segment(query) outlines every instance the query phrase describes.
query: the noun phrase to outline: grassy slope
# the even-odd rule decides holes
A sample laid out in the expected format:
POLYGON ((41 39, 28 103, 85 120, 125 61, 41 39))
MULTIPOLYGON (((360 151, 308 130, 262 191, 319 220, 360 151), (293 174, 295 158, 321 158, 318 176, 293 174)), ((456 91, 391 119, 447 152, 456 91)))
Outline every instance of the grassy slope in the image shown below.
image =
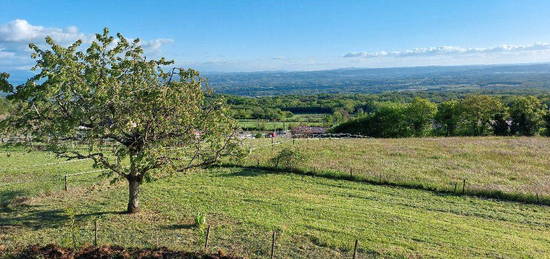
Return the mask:
MULTIPOLYGON (((126 201, 126 185, 91 184, 94 179, 84 175, 66 194, 58 188, 56 182, 49 183, 41 180, 36 184, 15 185, 0 187, 0 197, 11 200, 11 206, 0 208, 0 243, 10 247, 33 243, 59 242, 68 245, 68 229, 63 211, 68 207, 74 207, 79 215, 80 242, 91 241, 92 220, 100 216, 100 242, 131 246, 166 246, 179 249, 196 250, 202 245, 196 229, 191 226, 196 213, 206 213, 213 228, 211 246, 254 257, 268 255, 270 243, 270 231, 275 230, 282 232, 277 249, 279 255, 287 257, 321 257, 349 255, 355 238, 360 239, 362 254, 374 254, 415 256, 458 257, 464 256, 543 257, 550 253, 550 207, 454 196, 443 196, 419 190, 411 190, 290 174, 269 174, 265 172, 236 169, 212 169, 205 172, 170 178, 145 185, 142 194, 144 211, 137 215, 121 215, 116 212, 124 209, 126 201), (36 194, 17 205, 10 193, 25 191, 36 194)), ((22 164, 33 164, 38 160, 51 161, 51 157, 42 153, 19 153, 22 164)), ((0 175, 4 179, 31 178, 17 171, 4 170, 0 175)), ((54 174, 87 170, 69 162, 63 169, 53 169, 54 174)), ((49 169, 30 171, 39 175, 49 169)))
MULTIPOLYGON (((301 167, 311 170, 339 171, 349 175, 350 168, 355 176, 362 175, 374 178, 381 177, 385 180, 391 181, 416 182, 449 189, 456 183, 462 183, 463 178, 467 180, 468 188, 498 190, 508 192, 550 194, 550 138, 536 137, 529 138, 525 137, 462 137, 460 138, 418 138, 396 139, 357 139, 335 140, 324 139, 318 140, 298 139, 294 146, 304 152, 309 160, 301 167)), ((275 152, 286 146, 292 146, 292 140, 282 140, 282 145, 276 145, 273 150, 269 145, 272 140, 252 140, 252 146, 263 146, 253 151, 248 163, 255 166, 259 159, 261 165, 265 165, 275 152)))
MULTIPOLYGON (((207 213, 210 222, 214 227, 213 245, 249 255, 264 255, 268 252, 269 230, 283 231, 280 250, 286 256, 326 256, 334 254, 348 253, 355 238, 360 240, 365 253, 379 253, 389 255, 403 255, 458 256, 458 250, 463 249, 471 256, 496 256, 541 255, 548 251, 550 216, 547 207, 452 196, 440 196, 427 192, 300 176, 267 174, 262 171, 212 170, 205 175, 196 174, 159 181, 146 186, 143 199, 146 210, 138 216, 126 216, 112 213, 123 209, 126 201, 125 186, 94 185, 96 174, 70 177, 70 186, 81 186, 62 193, 62 175, 91 170, 89 161, 70 162, 59 165, 38 165, 54 162, 53 156, 39 152, 29 153, 4 149, 0 154, 0 163, 5 166, 0 171, 0 198, 2 204, 17 203, 17 196, 34 197, 20 205, 0 208, 0 242, 12 246, 38 242, 66 242, 63 210, 71 205, 77 207, 83 229, 83 239, 91 241, 90 223, 95 216, 102 215, 101 229, 109 229, 108 233, 102 233, 102 242, 126 245, 145 246, 167 245, 176 248, 196 249, 200 243, 195 229, 191 227, 196 212, 207 213), (25 184, 3 185, 27 180, 25 184), (479 239, 487 242, 479 245, 479 239)), ((334 151, 351 145, 346 141, 354 141, 356 145, 367 145, 362 141, 370 141, 369 151, 381 141, 390 150, 398 143, 414 144, 414 149, 434 150, 433 143, 411 139, 401 140, 368 140, 308 141, 308 147, 316 148, 329 144, 334 151)), ((519 148, 546 139, 439 139, 430 141, 452 143, 452 150, 478 145, 487 146, 512 142, 514 151, 524 154, 526 149, 519 148)), ((323 160, 317 160, 317 167, 323 160)))

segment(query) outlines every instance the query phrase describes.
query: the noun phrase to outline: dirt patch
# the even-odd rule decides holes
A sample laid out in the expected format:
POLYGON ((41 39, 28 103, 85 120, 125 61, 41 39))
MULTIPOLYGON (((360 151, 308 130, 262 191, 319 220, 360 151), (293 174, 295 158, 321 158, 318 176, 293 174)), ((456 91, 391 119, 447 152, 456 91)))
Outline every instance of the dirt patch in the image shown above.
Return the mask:
POLYGON ((86 247, 74 250, 74 249, 63 248, 56 245, 50 245, 44 246, 32 245, 20 251, 14 252, 8 252, 0 250, 0 257, 5 256, 9 258, 45 258, 68 259, 95 258, 191 258, 214 259, 231 259, 244 258, 225 254, 224 252, 220 251, 216 254, 208 254, 192 252, 178 251, 170 250, 164 247, 151 249, 131 248, 125 248, 116 246, 86 247))

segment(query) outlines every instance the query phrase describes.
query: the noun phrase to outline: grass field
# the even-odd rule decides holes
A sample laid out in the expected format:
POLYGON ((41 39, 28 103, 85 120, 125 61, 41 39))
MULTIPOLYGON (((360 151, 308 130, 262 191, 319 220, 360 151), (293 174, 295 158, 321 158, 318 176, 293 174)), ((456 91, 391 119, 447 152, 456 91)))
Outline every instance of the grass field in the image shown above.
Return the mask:
MULTIPOLYGON (((215 168, 164 179, 143 185, 142 200, 143 211, 135 215, 119 214, 125 209, 127 194, 125 183, 110 185, 106 179, 98 180, 96 172, 69 177, 69 191, 63 191, 63 175, 94 170, 88 160, 52 165, 57 160, 45 153, 1 149, 0 162, 3 166, 0 172, 0 244, 9 249, 35 243, 59 243, 69 246, 71 232, 65 212, 66 208, 73 208, 77 215, 77 244, 90 243, 92 239, 93 220, 99 219, 99 243, 143 247, 166 246, 174 249, 199 250, 204 236, 193 226, 194 218, 198 213, 205 214, 212 228, 210 250, 220 249, 255 258, 268 256, 271 243, 271 231, 278 231, 276 254, 278 258, 310 257, 315 258, 350 256, 355 238, 360 242, 360 258, 378 255, 390 257, 521 257, 546 258, 550 253, 550 207, 463 196, 443 195, 434 192, 394 187, 373 185, 357 182, 241 168, 215 168)), ((398 150, 411 156, 425 160, 426 168, 435 167, 439 164, 428 159, 429 154, 443 156, 460 147, 464 157, 456 162, 475 168, 501 161, 503 154, 495 155, 490 152, 491 146, 511 145, 511 150, 522 155, 510 157, 512 161, 502 168, 511 172, 521 167, 513 162, 523 161, 521 166, 543 170, 549 164, 542 159, 549 148, 545 138, 473 138, 469 139, 343 140, 298 140, 297 144, 312 155, 310 165, 318 167, 335 165, 322 158, 337 156, 314 151, 321 148, 348 153, 342 159, 363 150, 369 154, 384 154, 405 172, 410 171, 411 179, 432 179, 434 185, 445 179, 434 174, 422 177, 420 170, 404 170, 417 167, 407 155, 391 156, 398 150), (358 149, 350 149, 352 143, 357 143, 358 149), (527 153, 538 156, 526 158, 527 153)), ((256 153, 271 152, 268 143, 255 143, 256 153)), ((492 181, 493 176, 480 173, 477 180, 467 178, 480 184, 492 181)), ((516 186, 511 179, 500 188, 512 188, 516 186)), ((534 184, 524 178, 519 179, 525 185, 534 184)), ((456 169, 454 178, 460 179, 460 170, 456 169)), ((521 174, 529 174, 528 169, 524 169, 521 174)), ((359 167, 365 160, 354 163, 359 167)), ((401 171, 388 169, 391 173, 401 171)), ((285 144, 274 146, 279 149, 285 144)))
POLYGON ((265 139, 249 140, 251 147, 262 147, 254 149, 248 160, 248 165, 268 165, 268 160, 283 148, 292 147, 302 151, 306 157, 306 162, 300 167, 313 171, 339 172, 349 176, 350 169, 354 175, 376 178, 394 182, 411 182, 443 188, 453 188, 455 183, 461 184, 466 178, 468 188, 496 190, 511 192, 550 195, 550 138, 536 137, 458 137, 454 138, 417 138, 395 139, 298 139, 294 141, 289 139, 277 139, 282 144, 271 146, 271 140, 265 139))

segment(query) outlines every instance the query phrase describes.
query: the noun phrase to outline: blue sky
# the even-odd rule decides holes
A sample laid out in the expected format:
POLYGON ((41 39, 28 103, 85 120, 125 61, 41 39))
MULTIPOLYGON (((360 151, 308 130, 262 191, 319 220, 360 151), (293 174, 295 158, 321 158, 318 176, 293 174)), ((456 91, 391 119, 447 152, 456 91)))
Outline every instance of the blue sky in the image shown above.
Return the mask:
POLYGON ((106 26, 131 38, 138 37, 142 39, 148 55, 172 58, 181 66, 189 66, 205 71, 315 70, 350 67, 376 67, 550 62, 550 0, 451 0, 425 0, 301 1, 265 0, 247 1, 243 0, 197 1, 47 1, 2 0, 0 4, 0 71, 25 70, 32 64, 25 46, 32 41, 40 43, 44 35, 51 34, 60 42, 69 42, 79 37, 88 38, 106 26))

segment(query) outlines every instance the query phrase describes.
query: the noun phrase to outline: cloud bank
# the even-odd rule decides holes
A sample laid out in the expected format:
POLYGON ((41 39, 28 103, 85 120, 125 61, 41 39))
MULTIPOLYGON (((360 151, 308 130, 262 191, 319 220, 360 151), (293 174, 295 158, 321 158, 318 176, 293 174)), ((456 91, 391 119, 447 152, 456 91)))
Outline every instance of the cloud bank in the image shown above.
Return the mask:
POLYGON ((432 56, 453 55, 476 54, 487 54, 512 53, 534 51, 543 51, 550 50, 550 43, 537 43, 529 45, 504 45, 488 48, 467 48, 452 46, 447 46, 423 48, 417 48, 408 50, 396 51, 361 52, 351 52, 344 55, 345 58, 367 58, 390 57, 421 57, 432 56))

